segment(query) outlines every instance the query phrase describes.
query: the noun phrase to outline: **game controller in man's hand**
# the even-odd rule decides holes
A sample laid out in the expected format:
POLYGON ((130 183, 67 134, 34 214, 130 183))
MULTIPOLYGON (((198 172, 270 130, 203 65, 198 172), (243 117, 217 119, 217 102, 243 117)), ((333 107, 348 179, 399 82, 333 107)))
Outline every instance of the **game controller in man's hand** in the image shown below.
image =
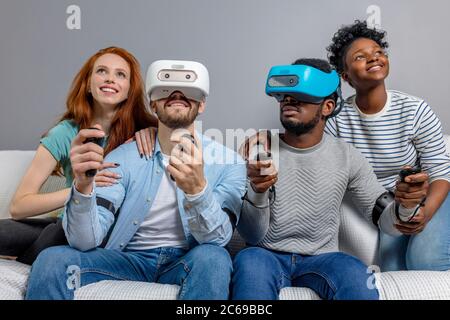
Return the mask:
MULTIPOLYGON (((189 139, 195 146, 197 146, 194 136, 190 134, 186 133, 181 136, 181 137, 185 137, 189 139)), ((183 152, 184 152, 184 150, 183 146, 180 146, 180 151, 183 152)), ((174 177, 170 174, 170 177, 172 181, 175 181, 174 177)))

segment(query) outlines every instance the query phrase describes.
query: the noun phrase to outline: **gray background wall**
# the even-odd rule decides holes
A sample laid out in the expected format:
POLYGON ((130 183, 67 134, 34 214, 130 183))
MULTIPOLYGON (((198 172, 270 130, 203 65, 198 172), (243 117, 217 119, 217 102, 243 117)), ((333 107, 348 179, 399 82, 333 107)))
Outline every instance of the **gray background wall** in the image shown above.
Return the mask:
MULTIPOLYGON (((323 0, 167 0, 163 1, 139 0, 38 0, 0 0, 0 149, 35 149, 40 135, 52 126, 65 109, 65 98, 73 77, 86 59, 100 48, 112 45, 122 46, 133 53, 141 63, 144 74, 149 64, 156 59, 189 59, 201 61, 208 67, 211 75, 211 93, 205 114, 201 116, 204 129, 213 128, 279 128, 277 103, 264 95, 265 76, 270 65, 290 63, 298 57, 326 57, 325 49, 338 27, 373 15, 365 13, 371 4, 381 7, 381 27, 387 30, 390 44, 391 72, 388 82, 389 87, 425 98, 440 118, 446 133, 450 133, 450 107, 447 99, 450 87, 450 43, 448 35, 450 28, 450 2, 443 0, 416 1, 406 0, 343 0, 339 1, 323 0), (66 13, 67 6, 77 4, 81 10, 81 30, 69 30, 65 24, 70 15, 66 13)), ((347 95, 352 92, 347 86, 343 92, 347 95)))

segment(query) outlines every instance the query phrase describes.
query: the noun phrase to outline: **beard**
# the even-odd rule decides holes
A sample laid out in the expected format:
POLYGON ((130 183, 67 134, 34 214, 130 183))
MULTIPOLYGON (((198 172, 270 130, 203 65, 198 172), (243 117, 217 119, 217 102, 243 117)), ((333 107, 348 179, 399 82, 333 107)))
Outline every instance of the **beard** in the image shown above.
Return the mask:
POLYGON ((323 108, 319 108, 314 116, 314 118, 308 122, 298 122, 298 121, 294 119, 290 119, 286 120, 282 118, 282 112, 280 112, 280 120, 285 130, 297 136, 308 133, 314 129, 321 119, 322 117, 321 113, 323 108))
POLYGON ((169 114, 164 110, 165 106, 157 107, 156 112, 158 118, 164 125, 171 129, 176 129, 185 128, 192 124, 195 120, 198 115, 199 104, 197 102, 193 107, 190 103, 191 106, 188 112, 178 112, 169 114))

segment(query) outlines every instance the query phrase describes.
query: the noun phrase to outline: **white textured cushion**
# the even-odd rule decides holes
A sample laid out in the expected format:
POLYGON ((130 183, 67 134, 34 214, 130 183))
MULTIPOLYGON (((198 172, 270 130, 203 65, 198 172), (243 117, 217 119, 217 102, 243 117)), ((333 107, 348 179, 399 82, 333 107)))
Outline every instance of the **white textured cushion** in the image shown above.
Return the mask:
POLYGON ((75 292, 75 299, 78 300, 173 300, 177 299, 179 288, 177 285, 167 285, 155 283, 151 283, 130 281, 116 281, 106 280, 82 287, 75 292))
POLYGON ((450 300, 450 271, 397 271, 395 272, 389 272, 377 273, 375 276, 380 295, 380 299, 387 300, 439 300, 441 299, 450 300))
POLYGON ((31 268, 30 266, 15 261, 0 259, 0 300, 22 300, 25 294, 28 276, 31 268))
POLYGON ((34 156, 35 151, 0 151, 0 201, 0 219, 10 217, 9 210, 9 204, 14 194, 17 187, 26 171, 34 156))
POLYGON ((321 300, 319 296, 312 290, 308 288, 300 287, 289 287, 281 289, 279 297, 280 300, 321 300))
MULTIPOLYGON (((75 293, 75 299, 78 300, 148 300, 171 300, 176 299, 180 287, 176 285, 165 285, 154 283, 123 281, 113 281, 107 280, 80 288, 75 293)), ((280 300, 320 300, 319 296, 312 290, 308 288, 283 288, 280 293, 280 300)))
POLYGON ((346 196, 341 207, 341 221, 339 235, 339 249, 344 252, 359 258, 367 265, 376 265, 378 261, 378 230, 375 226, 359 213, 352 201, 346 196))

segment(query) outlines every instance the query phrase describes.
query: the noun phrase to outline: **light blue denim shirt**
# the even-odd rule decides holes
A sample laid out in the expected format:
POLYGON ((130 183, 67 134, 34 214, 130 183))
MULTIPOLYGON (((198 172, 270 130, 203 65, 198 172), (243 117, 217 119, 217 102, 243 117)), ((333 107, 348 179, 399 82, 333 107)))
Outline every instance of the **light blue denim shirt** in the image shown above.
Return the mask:
MULTIPOLYGON (((162 155, 159 143, 156 143, 154 154, 148 161, 138 155, 136 142, 121 145, 106 156, 105 161, 121 164, 116 168, 107 169, 122 175, 117 184, 107 187, 94 187, 94 191, 89 195, 80 194, 72 185, 71 193, 66 204, 63 220, 63 226, 68 241, 71 246, 79 250, 86 251, 97 247, 102 243, 114 221, 114 214, 102 206, 96 204, 96 196, 104 198, 112 202, 116 211, 120 209, 120 214, 105 248, 117 250, 124 250, 148 214, 156 195, 165 169, 162 160, 162 155)), ((189 200, 181 189, 177 188, 177 198, 179 211, 185 235, 190 248, 198 244, 208 243, 225 246, 231 238, 233 231, 233 227, 228 214, 234 215, 238 222, 242 203, 242 197, 245 192, 246 178, 246 169, 244 160, 235 152, 203 135, 196 134, 201 139, 204 164, 204 174, 207 181, 206 191, 199 197, 189 200)))

